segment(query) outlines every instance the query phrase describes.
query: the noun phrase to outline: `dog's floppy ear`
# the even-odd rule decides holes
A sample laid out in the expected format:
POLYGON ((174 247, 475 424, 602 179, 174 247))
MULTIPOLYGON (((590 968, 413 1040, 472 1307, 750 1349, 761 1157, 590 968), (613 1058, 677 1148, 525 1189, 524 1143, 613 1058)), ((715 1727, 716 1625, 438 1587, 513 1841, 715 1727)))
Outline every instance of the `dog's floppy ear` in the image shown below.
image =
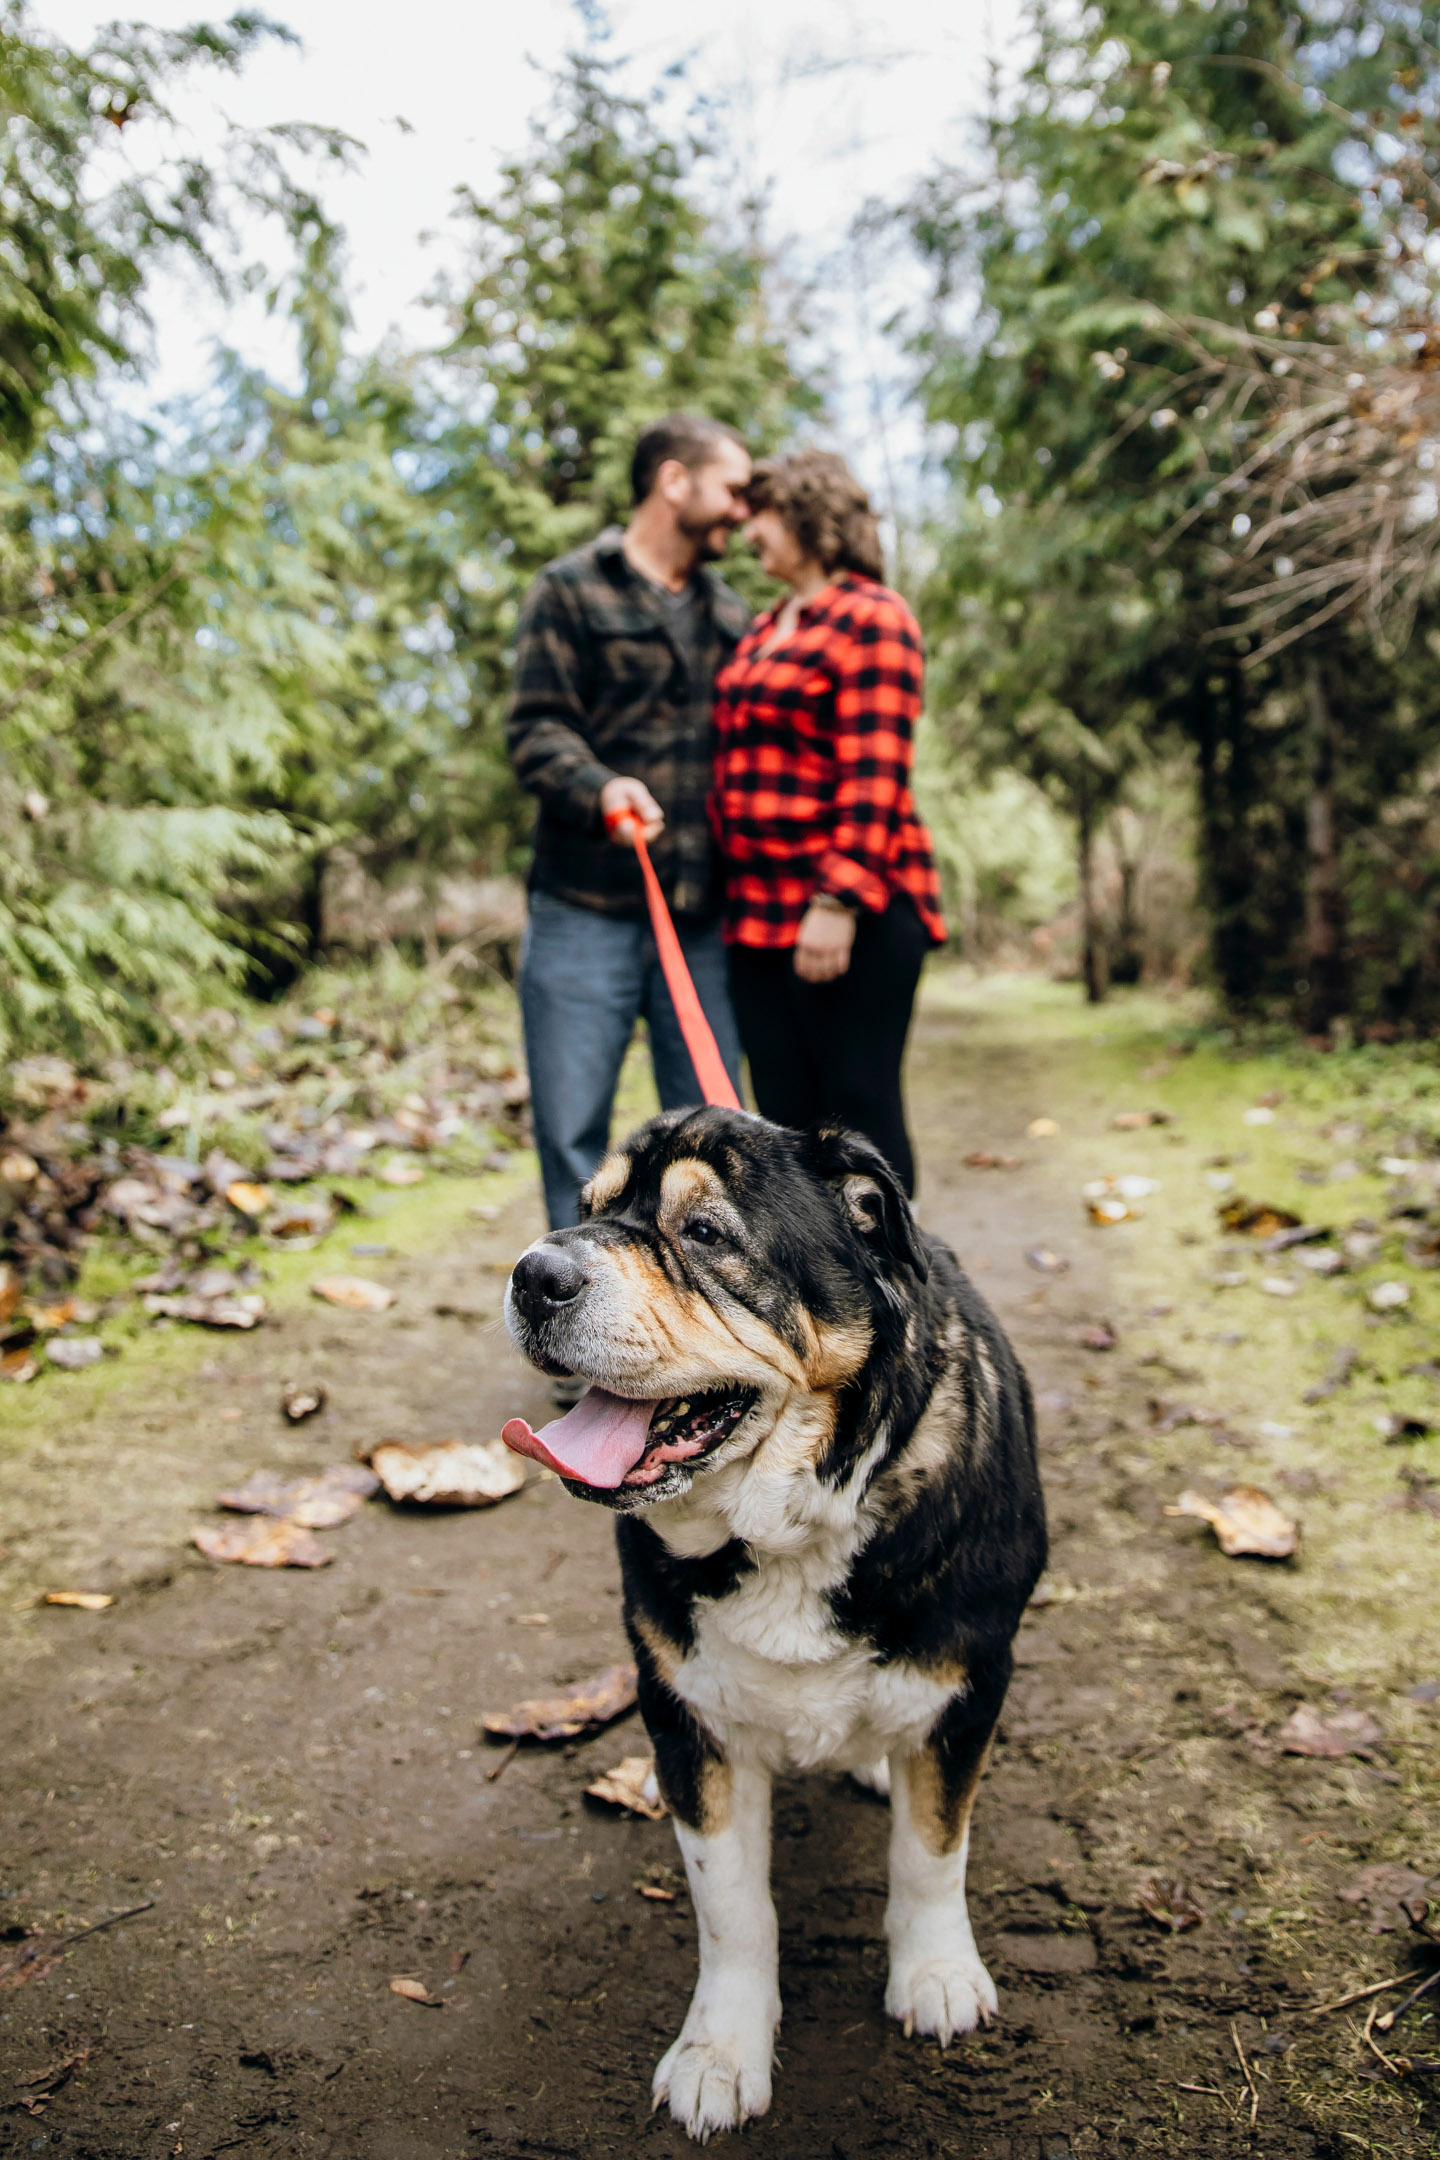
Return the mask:
POLYGON ((908 1268, 921 1282, 928 1278, 929 1262, 910 1205, 890 1164, 875 1145, 856 1132, 823 1124, 805 1135, 810 1165, 835 1192, 847 1217, 876 1256, 896 1267, 908 1268))

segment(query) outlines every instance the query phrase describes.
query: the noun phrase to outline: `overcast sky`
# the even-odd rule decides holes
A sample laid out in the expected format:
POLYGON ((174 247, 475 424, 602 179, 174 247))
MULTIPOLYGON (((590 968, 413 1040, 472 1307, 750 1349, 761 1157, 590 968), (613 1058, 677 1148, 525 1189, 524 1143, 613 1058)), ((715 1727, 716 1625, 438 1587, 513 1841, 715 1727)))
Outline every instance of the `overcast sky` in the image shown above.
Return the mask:
MULTIPOLYGON (((860 277, 844 236, 867 197, 894 198, 936 158, 963 154, 967 128, 983 102, 986 53, 1013 53, 1019 0, 896 0, 884 11, 859 0, 738 0, 723 8, 681 9, 658 0, 611 0, 612 52, 632 56, 637 88, 683 57, 695 88, 720 102, 726 138, 747 186, 768 189, 770 236, 822 282, 830 338, 840 357, 834 430, 881 491, 885 443, 871 401, 879 387, 896 458, 903 465, 915 448, 901 406, 902 368, 878 328, 903 286, 903 270, 882 253, 860 277)), ((263 48, 238 79, 211 78, 180 104, 185 126, 202 148, 215 145, 229 121, 251 127, 300 118, 340 127, 367 146, 354 174, 327 179, 325 200, 348 231, 357 341, 369 348, 391 333, 408 345, 435 342, 439 326, 418 301, 455 248, 446 224, 457 185, 488 191, 504 158, 523 147, 527 117, 545 100, 544 74, 582 34, 569 0, 476 0, 468 6, 369 0, 271 0, 271 12, 300 35, 301 49, 263 48)), ((156 391, 168 394, 202 385, 217 338, 278 372, 288 372, 288 348, 256 304, 226 313, 195 287, 175 282, 158 295, 156 391)), ((34 0, 35 20, 80 45, 115 11, 84 0, 34 0)), ((142 19, 174 26, 206 12, 181 0, 152 0, 142 19)), ((154 155, 154 130, 127 129, 122 153, 138 162, 154 155)))

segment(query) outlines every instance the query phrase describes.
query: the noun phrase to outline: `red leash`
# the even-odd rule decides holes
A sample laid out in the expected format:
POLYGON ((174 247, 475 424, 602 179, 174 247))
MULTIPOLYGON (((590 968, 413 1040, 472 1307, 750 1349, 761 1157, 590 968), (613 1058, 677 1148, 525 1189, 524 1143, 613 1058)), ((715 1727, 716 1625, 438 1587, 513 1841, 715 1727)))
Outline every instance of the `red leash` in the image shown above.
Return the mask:
POLYGON ((741 1106, 719 1052, 714 1034, 703 1010, 681 948, 676 930, 646 846, 639 822, 633 812, 625 811, 605 820, 612 834, 628 826, 643 875, 652 929, 665 979, 679 1025, 706 1103, 740 1110, 741 1106))

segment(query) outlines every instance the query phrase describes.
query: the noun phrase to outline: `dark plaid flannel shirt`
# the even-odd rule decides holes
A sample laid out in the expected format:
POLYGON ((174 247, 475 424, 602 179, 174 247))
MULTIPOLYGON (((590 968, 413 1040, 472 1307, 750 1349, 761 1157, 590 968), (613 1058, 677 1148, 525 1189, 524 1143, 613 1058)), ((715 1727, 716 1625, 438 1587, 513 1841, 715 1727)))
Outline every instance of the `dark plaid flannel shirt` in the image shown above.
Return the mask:
POLYGON ((645 783, 665 814, 665 828, 650 849, 657 873, 674 912, 694 917, 718 910, 721 884, 707 812, 714 749, 712 712, 715 678, 749 624, 749 611, 736 594, 710 570, 697 571, 704 593, 693 672, 672 638, 663 599, 627 563, 619 529, 613 529, 546 567, 532 586, 520 615, 507 732, 508 749, 521 784, 540 800, 529 887, 601 913, 639 919, 646 909, 636 854, 606 837, 599 809, 600 790, 611 777, 636 777, 645 783))
POLYGON ((922 706, 923 650, 916 620, 900 595, 867 578, 841 573, 802 607, 793 633, 766 653, 778 608, 759 616, 720 675, 716 698, 717 752, 712 813, 726 871, 726 939, 772 950, 794 945, 803 915, 817 892, 833 895, 857 910, 883 912, 897 893, 907 894, 935 944, 946 938, 932 844, 912 797, 913 732, 922 706))

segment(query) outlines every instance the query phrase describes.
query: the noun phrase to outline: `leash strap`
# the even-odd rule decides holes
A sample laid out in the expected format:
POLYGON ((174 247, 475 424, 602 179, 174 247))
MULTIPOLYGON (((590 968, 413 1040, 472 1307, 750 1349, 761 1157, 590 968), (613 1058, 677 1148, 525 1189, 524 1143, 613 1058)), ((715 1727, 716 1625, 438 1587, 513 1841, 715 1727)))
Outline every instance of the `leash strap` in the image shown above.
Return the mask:
POLYGON ((737 1109, 741 1107, 688 969, 673 921, 648 852, 639 823, 632 812, 624 812, 606 821, 612 833, 628 827, 640 863, 653 934, 674 1010, 706 1104, 737 1109))

